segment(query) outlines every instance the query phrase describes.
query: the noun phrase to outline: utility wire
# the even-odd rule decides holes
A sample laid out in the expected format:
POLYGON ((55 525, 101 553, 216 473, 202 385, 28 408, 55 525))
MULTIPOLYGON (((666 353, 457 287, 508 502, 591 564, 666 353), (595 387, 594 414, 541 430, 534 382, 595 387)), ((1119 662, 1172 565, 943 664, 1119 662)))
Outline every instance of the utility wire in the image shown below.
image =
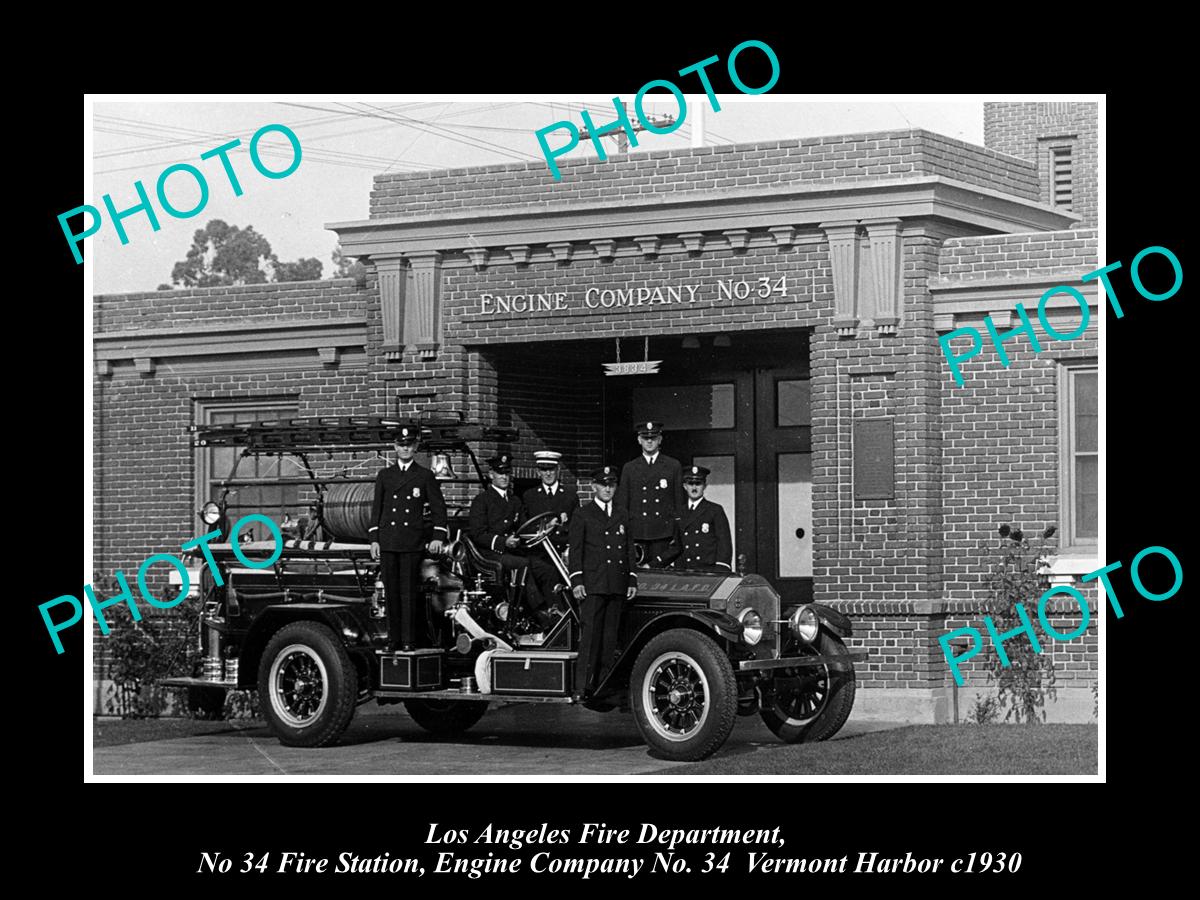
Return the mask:
MULTIPOLYGON (((214 139, 227 140, 238 136, 227 133, 208 132, 177 126, 163 126, 150 123, 138 123, 138 129, 117 128, 102 122, 96 125, 96 130, 106 133, 169 138, 169 146, 185 146, 206 143, 214 139), (160 134, 147 133, 142 126, 147 127, 160 134), (199 137, 183 136, 192 134, 199 137)), ((388 161, 385 157, 321 148, 310 148, 304 153, 315 161, 374 170, 388 161)), ((275 158, 284 158, 285 154, 290 155, 290 149, 285 151, 282 143, 277 147, 269 143, 262 147, 264 153, 275 158)), ((416 163, 404 163, 411 166, 431 169, 437 167, 428 164, 416 163)), ((131 166, 122 168, 102 170, 106 172, 124 171, 141 166, 131 166)), ((191 160, 178 160, 184 162, 191 160)))
MULTIPOLYGON (((450 126, 433 126, 427 129, 436 134, 440 132, 445 136, 464 142, 474 142, 481 148, 488 148, 505 155, 518 159, 538 159, 535 155, 514 150, 493 142, 456 133, 450 126)), ((394 112, 388 117, 400 119, 412 127, 420 127, 425 124, 419 120, 410 118, 394 112)), ((386 114, 387 111, 366 103, 359 104, 386 114)))
MULTIPOLYGON (((384 170, 384 173, 389 172, 394 164, 395 166, 405 154, 414 147, 417 142, 425 135, 422 131, 413 136, 412 140, 398 153, 394 159, 390 161, 384 170)), ((438 115, 434 115, 434 122, 449 108, 449 104, 446 104, 438 115)), ((389 124, 383 127, 391 127, 389 124)))
MULTIPOLYGON (((240 137, 240 135, 228 132, 214 132, 180 126, 169 126, 135 120, 117 120, 112 125, 106 120, 110 117, 96 117, 102 121, 96 128, 107 133, 129 134, 167 139, 179 144, 198 143, 198 140, 184 140, 185 137, 195 136, 206 140, 217 139, 227 140, 240 137), (132 128, 132 131, 122 130, 132 128)), ((368 155, 322 148, 317 152, 371 159, 368 155)), ((333 135, 325 135, 314 138, 320 141, 333 135)), ((382 160, 383 156, 374 158, 382 160)))
MULTIPOLYGON (((509 157, 523 161, 527 158, 537 158, 530 155, 526 157, 518 156, 506 148, 486 142, 479 142, 475 139, 468 136, 445 132, 445 128, 433 129, 423 128, 424 123, 419 120, 411 119, 407 122, 403 121, 403 117, 395 118, 400 114, 388 114, 388 110, 382 110, 383 114, 358 110, 347 106, 346 108, 353 110, 356 115, 372 117, 403 125, 411 123, 410 126, 436 135, 444 138, 448 138, 476 149, 490 150, 500 152, 509 157)), ((318 110, 325 108, 295 103, 287 103, 286 105, 318 110)))
MULTIPOLYGON (((109 133, 164 138, 159 147, 199 144, 200 140, 189 140, 182 138, 184 134, 196 135, 207 140, 215 138, 231 139, 240 136, 235 134, 203 131, 182 126, 169 126, 140 120, 109 116, 97 116, 98 120, 105 121, 110 120, 123 126, 134 127, 135 131, 123 131, 97 126, 97 130, 109 133)), ((386 157, 318 147, 315 152, 323 156, 382 163, 388 161, 386 157)), ((309 140, 320 141, 375 130, 385 126, 312 136, 309 140)), ((112 151, 94 155, 97 159, 108 158, 140 152, 150 147, 112 151)), ((337 119, 354 118, 356 114, 338 114, 337 119)), ((405 163, 432 169, 437 167, 420 163, 405 163)))
MULTIPOLYGON (((158 149, 193 144, 199 144, 204 141, 200 138, 184 140, 179 138, 157 143, 93 154, 93 159, 103 159, 133 155, 158 149)), ((342 131, 321 135, 305 135, 305 148, 314 142, 331 140, 369 132, 378 131, 391 127, 388 123, 347 131, 342 131)), ((337 154, 348 152, 325 148, 319 148, 320 152, 337 154)), ((132 134, 132 132, 118 132, 124 134, 132 134)), ((104 133, 118 133, 110 130, 104 133)))

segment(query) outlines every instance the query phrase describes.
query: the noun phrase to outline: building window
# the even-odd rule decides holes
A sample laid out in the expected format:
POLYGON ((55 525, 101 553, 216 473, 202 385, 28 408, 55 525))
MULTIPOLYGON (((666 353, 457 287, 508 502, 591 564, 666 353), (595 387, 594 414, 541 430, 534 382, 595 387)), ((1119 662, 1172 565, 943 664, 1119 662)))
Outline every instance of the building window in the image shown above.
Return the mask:
POLYGON ((722 429, 734 428, 735 423, 735 385, 731 384, 700 384, 677 386, 662 386, 658 385, 638 387, 633 390, 633 417, 635 421, 662 421, 670 431, 722 429))
POLYGON ((1063 549, 1095 551, 1098 540, 1098 373, 1095 363, 1063 365, 1060 370, 1060 502, 1062 535, 1059 544, 1063 549))
MULTIPOLYGON (((311 505, 307 499, 302 500, 302 485, 281 483, 285 479, 302 477, 306 474, 292 456, 251 455, 241 459, 236 472, 237 484, 231 487, 227 497, 228 525, 249 514, 260 513, 282 524, 289 515, 294 520, 311 505)), ((196 420, 197 424, 219 425, 291 418, 298 415, 298 402, 293 399, 272 400, 202 401, 197 403, 196 420)), ((224 490, 223 486, 243 448, 239 447, 196 448, 197 511, 209 500, 219 501, 224 490)), ((270 539, 269 533, 259 522, 247 528, 255 540, 270 539)))

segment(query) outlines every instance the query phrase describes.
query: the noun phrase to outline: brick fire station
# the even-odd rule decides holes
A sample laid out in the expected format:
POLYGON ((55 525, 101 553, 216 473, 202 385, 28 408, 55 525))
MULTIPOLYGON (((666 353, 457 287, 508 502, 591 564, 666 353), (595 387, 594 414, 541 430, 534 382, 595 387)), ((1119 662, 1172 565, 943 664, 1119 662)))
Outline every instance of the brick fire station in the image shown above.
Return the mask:
MULTIPOLYGON (((1103 564, 1097 557, 1097 288, 1081 287, 1094 313, 1083 336, 1046 343, 1036 356, 1025 341, 1009 341, 1007 369, 990 346, 963 366, 964 386, 953 384, 937 337, 963 325, 1017 327, 1016 302, 1032 309, 1045 291, 1097 268, 1097 114, 1095 103, 986 103, 984 148, 918 129, 562 161, 558 182, 541 162, 375 177, 367 220, 332 224, 345 254, 366 263, 366 278, 95 297, 94 513, 96 573, 129 572, 152 552, 172 552, 200 531, 196 512, 228 472, 230 448, 192 448, 188 425, 300 416, 463 414, 468 420, 518 429, 518 475, 532 475, 535 449, 560 450, 568 484, 603 462, 620 464, 637 453, 634 421, 665 422, 664 453, 712 469, 708 496, 726 507, 739 564, 770 579, 787 600, 816 600, 848 613, 856 625, 850 647, 867 647, 854 715, 927 722, 952 722, 987 685, 980 667, 957 689, 936 638, 950 629, 974 623, 1004 522, 1034 532, 1058 525, 1052 580, 1081 587, 1095 609, 1095 590, 1077 577, 1103 564), (607 375, 605 363, 659 361, 654 373, 607 375)), ((1083 637, 1045 644, 1058 674, 1058 701, 1048 704, 1049 721, 1088 721, 1097 671, 1096 615, 1083 637)), ((240 499, 279 519, 303 503, 295 488, 278 484, 280 465, 263 457, 240 499)), ((1048 311, 1058 333, 1073 332, 1081 312, 1071 297, 1058 297, 1048 311)), ((1077 627, 1080 611, 1068 600, 1050 618, 1063 634, 1077 627)), ((95 677, 105 677, 99 641, 95 677)))

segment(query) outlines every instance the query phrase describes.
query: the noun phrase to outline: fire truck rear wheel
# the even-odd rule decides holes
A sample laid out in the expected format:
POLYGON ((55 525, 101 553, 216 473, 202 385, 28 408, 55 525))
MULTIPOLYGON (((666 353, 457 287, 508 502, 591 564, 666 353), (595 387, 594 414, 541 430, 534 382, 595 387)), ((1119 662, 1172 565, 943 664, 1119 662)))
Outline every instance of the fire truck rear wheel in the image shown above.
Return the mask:
POLYGON ((258 692, 263 716, 282 744, 300 747, 322 747, 335 743, 351 722, 357 703, 357 674, 345 648, 331 629, 319 622, 301 621, 286 625, 274 634, 268 643, 261 659, 258 675, 258 692))
POLYGON ((464 701, 405 700, 405 708, 411 718, 424 729, 434 734, 450 736, 464 732, 478 722, 488 708, 488 702, 464 701))

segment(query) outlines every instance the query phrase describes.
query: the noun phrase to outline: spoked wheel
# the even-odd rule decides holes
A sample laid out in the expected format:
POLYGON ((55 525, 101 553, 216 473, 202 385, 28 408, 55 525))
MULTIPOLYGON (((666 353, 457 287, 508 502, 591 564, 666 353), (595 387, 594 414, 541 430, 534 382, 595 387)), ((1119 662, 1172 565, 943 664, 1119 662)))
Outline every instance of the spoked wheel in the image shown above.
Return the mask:
POLYGON ((854 669, 844 645, 834 635, 822 630, 815 648, 820 655, 848 658, 836 663, 777 670, 761 711, 762 720, 780 739, 788 743, 809 742, 825 740, 837 733, 847 720, 853 705, 856 687, 854 669))
POLYGON ((654 659, 646 673, 643 688, 648 698, 651 726, 667 740, 683 740, 703 726, 709 712, 708 700, 710 688, 702 668, 695 659, 679 651, 669 651, 654 659))
POLYGON ((737 712, 736 679, 727 656, 710 637, 688 629, 675 629, 654 637, 637 656, 630 682, 631 705, 644 741, 671 760, 699 760, 711 755, 723 744, 732 730, 737 712))
POLYGON ((282 649, 273 661, 270 672, 271 689, 270 693, 273 710, 287 725, 294 727, 304 727, 312 724, 323 711, 327 702, 325 687, 328 682, 328 673, 321 659, 312 648, 301 644, 292 644, 282 649))
POLYGON ((357 677, 352 663, 342 644, 327 626, 315 622, 296 622, 283 627, 270 640, 260 662, 258 682, 260 705, 267 722, 284 745, 308 747, 324 746, 335 742, 348 725, 356 707, 357 695, 357 677))

